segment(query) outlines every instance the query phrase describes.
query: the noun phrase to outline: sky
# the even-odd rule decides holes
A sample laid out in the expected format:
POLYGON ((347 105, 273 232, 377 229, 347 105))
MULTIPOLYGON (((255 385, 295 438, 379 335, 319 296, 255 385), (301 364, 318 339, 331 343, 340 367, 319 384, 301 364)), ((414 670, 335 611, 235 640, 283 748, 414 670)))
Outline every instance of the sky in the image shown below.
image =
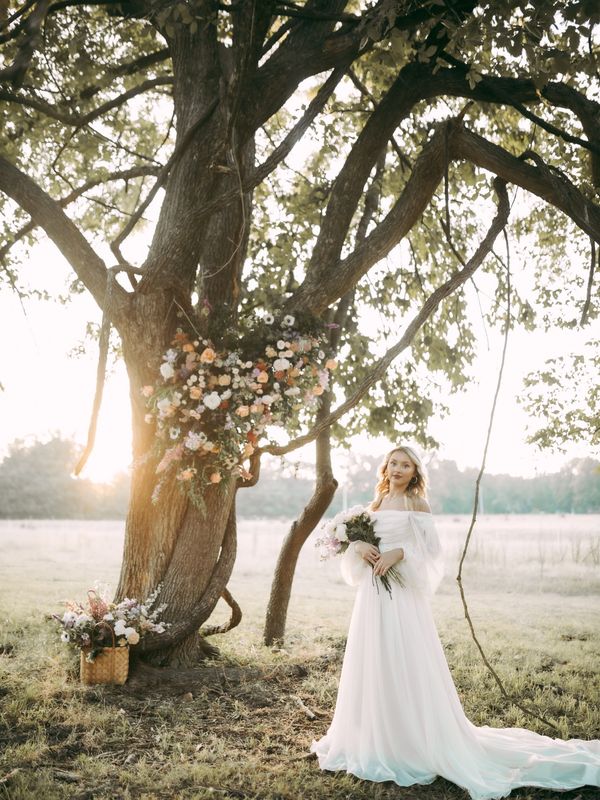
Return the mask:
MULTIPOLYGON (((5 289, 0 295, 0 334, 3 347, 0 356, 0 378, 4 391, 0 391, 0 458, 6 454, 8 445, 15 439, 47 439, 56 433, 85 443, 95 385, 97 342, 89 343, 86 355, 72 358, 68 354, 84 339, 87 320, 100 322, 100 313, 88 294, 76 296, 66 307, 52 301, 26 300, 23 310, 17 297, 5 289)), ((558 470, 569 458, 589 456, 588 447, 574 444, 565 455, 544 453, 526 443, 527 416, 517 401, 525 373, 541 366, 546 358, 566 353, 591 337, 593 332, 589 328, 584 332, 576 330, 528 333, 514 330, 510 335, 503 381, 485 471, 529 477, 558 470)), ((478 358, 471 372, 478 378, 470 382, 467 391, 446 398, 451 412, 445 419, 434 419, 430 431, 442 443, 438 452, 424 454, 426 461, 435 456, 455 460, 460 468, 480 466, 502 349, 502 335, 488 330, 489 349, 480 323, 473 318, 480 342, 478 358)), ((98 481, 110 480, 114 474, 127 468, 130 462, 130 416, 127 377, 122 363, 117 363, 107 378, 95 450, 81 476, 98 481)), ((66 262, 50 242, 41 242, 22 268, 22 278, 50 291, 64 291, 71 274, 66 262)), ((352 441, 352 451, 365 453, 384 452, 389 449, 389 442, 361 436, 352 441)), ((348 455, 341 452, 334 454, 335 464, 343 474, 348 455)), ((294 454, 294 459, 312 460, 312 447, 294 454)))

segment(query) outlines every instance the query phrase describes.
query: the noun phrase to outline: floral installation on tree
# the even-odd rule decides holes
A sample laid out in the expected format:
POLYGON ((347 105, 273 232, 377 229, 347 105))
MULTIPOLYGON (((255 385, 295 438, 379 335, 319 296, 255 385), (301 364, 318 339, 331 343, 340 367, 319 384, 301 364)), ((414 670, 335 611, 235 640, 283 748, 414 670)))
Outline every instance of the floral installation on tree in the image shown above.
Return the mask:
MULTIPOLYGON (((361 506, 354 506, 348 510, 340 512, 321 526, 322 536, 316 540, 315 546, 321 549, 320 557, 322 561, 344 553, 352 542, 361 541, 379 547, 380 539, 375 532, 373 516, 361 506)), ((398 570, 393 566, 387 570, 385 575, 377 576, 387 592, 391 595, 391 580, 403 587, 404 582, 398 570)))
POLYGON ((116 603, 108 601, 108 588, 101 589, 97 587, 88 591, 88 598, 85 604, 70 600, 66 602, 66 610, 63 615, 52 614, 52 618, 60 623, 60 641, 87 651, 86 660, 91 663, 104 648, 113 646, 112 630, 117 646, 123 647, 136 644, 148 633, 164 633, 171 623, 161 621, 160 617, 168 605, 163 603, 154 607, 161 590, 162 583, 149 596, 144 602, 128 598, 116 603))
POLYGON ((312 330, 299 330, 293 315, 286 315, 277 321, 271 313, 259 318, 254 317, 241 323, 241 330, 226 333, 219 347, 209 338, 189 334, 179 328, 159 367, 160 377, 156 385, 144 385, 140 391, 147 399, 148 412, 145 421, 156 426, 157 483, 151 498, 155 503, 167 478, 174 472, 176 480, 196 505, 203 507, 203 491, 207 486, 219 484, 227 474, 236 474, 247 480, 253 476, 242 464, 253 454, 267 426, 285 426, 288 432, 295 431, 318 406, 320 396, 329 388, 331 372, 338 363, 328 355, 329 347, 325 329, 332 326, 312 321, 312 330))

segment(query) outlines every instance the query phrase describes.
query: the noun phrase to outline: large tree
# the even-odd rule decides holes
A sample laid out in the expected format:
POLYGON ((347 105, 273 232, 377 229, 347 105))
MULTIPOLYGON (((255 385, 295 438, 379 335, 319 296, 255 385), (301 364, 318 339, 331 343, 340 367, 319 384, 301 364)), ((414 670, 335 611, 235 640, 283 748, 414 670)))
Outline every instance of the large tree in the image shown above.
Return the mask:
MULTIPOLYGON (((336 489, 329 456, 329 435, 346 436, 359 428, 390 433, 400 430, 427 441, 426 422, 434 407, 432 381, 441 373, 456 387, 464 383, 475 348, 466 284, 481 266, 487 287, 498 299, 486 316, 491 325, 503 317, 509 264, 497 254, 487 259, 509 213, 507 188, 521 187, 533 200, 512 224, 540 259, 532 275, 535 297, 512 295, 513 322, 533 326, 535 299, 559 311, 539 324, 566 324, 566 303, 589 324, 598 309, 580 290, 587 266, 563 267, 589 240, 600 241, 600 125, 595 35, 596 5, 590 2, 476 3, 468 0, 288 1, 28 0, 22 7, 5 7, 1 28, 4 62, 0 71, 3 133, 0 175, 6 242, 0 252, 7 282, 21 293, 18 265, 41 231, 55 243, 76 274, 75 288, 90 292, 104 314, 101 343, 106 344, 108 322, 118 331, 131 384, 134 468, 119 595, 146 595, 160 582, 173 624, 167 635, 146 638, 140 648, 160 662, 192 659, 204 648, 197 632, 222 595, 233 602, 226 589, 235 558, 235 494, 256 480, 262 452, 282 453, 316 440, 318 477, 314 501, 292 532, 275 587, 275 604, 285 603, 296 553, 336 489), (143 421, 148 409, 140 389, 157 383, 158 367, 178 328, 221 347, 252 349, 250 318, 258 312, 293 316, 297 327, 329 325, 329 348, 340 355, 334 392, 325 392, 310 429, 286 444, 258 443, 248 472, 227 474, 218 485, 203 486, 193 503, 170 472, 156 503, 150 501, 156 482, 155 427, 143 421), (143 259, 129 243, 148 224, 153 218, 151 242, 143 259), (360 321, 369 306, 379 315, 378 331, 360 321), (388 341, 385 355, 374 358, 369 341, 388 341), (109 242, 112 261, 100 256, 109 242), (305 141, 302 167, 296 152, 305 141)), ((267 638, 281 629, 281 618, 267 638)))

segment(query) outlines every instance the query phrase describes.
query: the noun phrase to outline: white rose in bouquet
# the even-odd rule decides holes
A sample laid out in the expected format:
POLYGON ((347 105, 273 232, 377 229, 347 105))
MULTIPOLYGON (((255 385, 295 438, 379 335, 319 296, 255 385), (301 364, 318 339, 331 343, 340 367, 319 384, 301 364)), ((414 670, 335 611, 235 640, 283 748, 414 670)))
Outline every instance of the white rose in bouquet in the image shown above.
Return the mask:
POLYGON ((343 523, 338 523, 335 527, 335 535, 337 539, 341 542, 347 541, 347 534, 346 525, 343 523))

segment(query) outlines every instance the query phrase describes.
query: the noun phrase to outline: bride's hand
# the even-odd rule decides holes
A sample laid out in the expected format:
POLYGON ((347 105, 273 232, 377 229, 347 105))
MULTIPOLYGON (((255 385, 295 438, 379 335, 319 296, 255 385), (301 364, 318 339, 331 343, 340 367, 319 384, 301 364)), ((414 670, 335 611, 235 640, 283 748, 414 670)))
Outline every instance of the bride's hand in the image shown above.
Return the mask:
POLYGON ((375 564, 380 556, 379 550, 374 545, 361 541, 356 541, 353 545, 355 552, 368 562, 373 565, 375 564))
POLYGON ((373 570, 375 576, 385 575, 390 568, 396 564, 396 563, 404 558, 404 552, 403 548, 397 548, 379 555, 373 570))

